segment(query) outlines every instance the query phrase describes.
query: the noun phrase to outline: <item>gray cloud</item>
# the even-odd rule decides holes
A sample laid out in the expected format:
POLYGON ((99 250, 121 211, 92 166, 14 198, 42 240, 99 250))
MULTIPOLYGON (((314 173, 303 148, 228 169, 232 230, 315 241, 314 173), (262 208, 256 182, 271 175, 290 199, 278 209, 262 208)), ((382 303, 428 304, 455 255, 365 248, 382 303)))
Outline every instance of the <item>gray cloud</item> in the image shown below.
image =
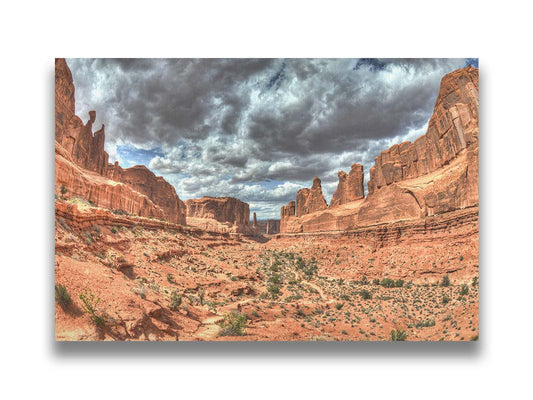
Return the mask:
POLYGON ((89 110, 96 109, 98 122, 106 123, 106 147, 112 159, 121 159, 116 146, 125 144, 142 149, 159 148, 161 152, 149 162, 149 166, 176 186, 179 196, 186 199, 204 195, 233 196, 249 202, 267 217, 276 217, 282 203, 294 198, 298 187, 308 186, 315 175, 322 177, 328 201, 335 190, 338 169, 348 170, 353 162, 363 163, 367 174, 375 156, 398 140, 413 139, 422 134, 431 114, 442 76, 465 65, 466 59, 141 59, 68 59, 75 80, 77 114, 85 120, 89 110))

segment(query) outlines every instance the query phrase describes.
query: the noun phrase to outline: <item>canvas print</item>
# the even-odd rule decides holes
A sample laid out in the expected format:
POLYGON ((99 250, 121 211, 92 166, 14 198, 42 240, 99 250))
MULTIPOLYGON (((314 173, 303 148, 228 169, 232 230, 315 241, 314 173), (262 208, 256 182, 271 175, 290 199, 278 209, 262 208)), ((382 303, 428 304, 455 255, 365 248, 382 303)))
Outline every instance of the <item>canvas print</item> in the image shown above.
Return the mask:
POLYGON ((479 276, 478 253, 478 206, 479 91, 477 59, 244 59, 59 59, 55 60, 55 335, 56 341, 469 341, 478 339, 479 276))

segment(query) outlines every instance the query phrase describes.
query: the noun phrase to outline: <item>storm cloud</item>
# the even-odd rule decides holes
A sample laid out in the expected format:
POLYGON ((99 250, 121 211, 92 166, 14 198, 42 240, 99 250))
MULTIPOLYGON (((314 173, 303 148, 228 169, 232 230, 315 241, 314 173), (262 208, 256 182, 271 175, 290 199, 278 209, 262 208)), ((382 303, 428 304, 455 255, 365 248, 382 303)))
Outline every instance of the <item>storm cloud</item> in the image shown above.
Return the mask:
POLYGON ((173 184, 182 199, 197 198, 204 195, 237 197, 247 202, 260 218, 278 218, 280 206, 295 198, 298 188, 310 186, 313 176, 320 176, 328 203, 336 187, 338 170, 348 171, 353 163, 363 163, 367 177, 375 156, 396 142, 412 140, 425 133, 438 91, 441 78, 447 73, 478 61, 470 59, 68 59, 76 87, 76 113, 85 120, 89 110, 97 110, 97 122, 106 124, 106 149, 112 158, 126 167, 143 163, 173 184))

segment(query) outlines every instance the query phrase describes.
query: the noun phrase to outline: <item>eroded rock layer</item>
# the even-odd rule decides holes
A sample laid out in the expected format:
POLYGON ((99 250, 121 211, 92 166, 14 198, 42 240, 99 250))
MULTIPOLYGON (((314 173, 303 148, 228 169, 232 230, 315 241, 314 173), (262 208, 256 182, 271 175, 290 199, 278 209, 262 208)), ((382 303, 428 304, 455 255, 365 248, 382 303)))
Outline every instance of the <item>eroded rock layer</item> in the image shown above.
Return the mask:
POLYGON ((164 211, 165 217, 169 222, 181 224, 186 224, 186 207, 184 202, 180 199, 172 185, 168 183, 165 179, 156 175, 144 166, 140 165, 125 169, 121 168, 116 162, 113 166, 109 165, 107 172, 107 176, 116 181, 125 183, 137 191, 147 196, 164 211))
POLYGON ((441 85, 432 116, 429 122, 427 133, 417 139, 414 143, 406 142, 395 145, 381 153, 375 160, 375 166, 370 169, 370 178, 368 186, 370 194, 381 187, 404 180, 418 177, 441 168, 455 158, 465 149, 478 142, 478 110, 479 106, 478 81, 478 70, 469 66, 446 75, 441 81, 441 85))
POLYGON ((187 213, 187 220, 188 224, 217 232, 229 232, 236 233, 253 234, 253 227, 249 225, 250 216, 249 205, 236 198, 228 197, 213 197, 205 196, 200 199, 190 199, 185 202, 187 213))
MULTIPOLYGON (((292 233, 354 230, 366 226, 409 220, 422 220, 431 216, 477 206, 479 201, 478 190, 478 105, 478 70, 470 67, 451 72, 443 78, 427 133, 412 143, 407 142, 393 146, 379 155, 370 171, 369 194, 366 199, 351 190, 350 176, 339 172, 339 186, 328 209, 319 202, 319 207, 309 208, 310 190, 304 189, 298 193, 295 207, 298 212, 294 213, 289 205, 281 208, 281 233, 292 233)), ((362 168, 351 169, 359 191, 363 173, 362 168)))

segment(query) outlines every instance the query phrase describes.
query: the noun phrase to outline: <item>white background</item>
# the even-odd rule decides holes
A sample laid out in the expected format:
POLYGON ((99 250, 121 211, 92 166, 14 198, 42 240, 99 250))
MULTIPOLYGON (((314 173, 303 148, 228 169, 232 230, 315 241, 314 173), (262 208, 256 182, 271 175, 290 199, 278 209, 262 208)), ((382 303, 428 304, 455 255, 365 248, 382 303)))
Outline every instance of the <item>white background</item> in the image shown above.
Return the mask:
POLYGON ((0 376, 3 398, 26 398, 49 395, 65 399, 124 398, 310 398, 380 397, 399 398, 527 398, 531 379, 533 268, 530 251, 533 247, 531 225, 532 103, 531 12, 521 2, 508 0, 492 7, 489 2, 459 1, 434 2, 426 1, 355 2, 325 1, 202 1, 185 3, 152 1, 90 1, 75 5, 73 1, 3 2, 1 14, 1 145, 2 159, 1 203, 0 346, 3 371, 0 376), (471 344, 354 343, 258 344, 234 345, 186 343, 172 344, 77 344, 58 347, 53 340, 53 215, 54 57, 380 57, 480 57, 481 100, 481 232, 480 241, 481 289, 480 342, 471 344))

